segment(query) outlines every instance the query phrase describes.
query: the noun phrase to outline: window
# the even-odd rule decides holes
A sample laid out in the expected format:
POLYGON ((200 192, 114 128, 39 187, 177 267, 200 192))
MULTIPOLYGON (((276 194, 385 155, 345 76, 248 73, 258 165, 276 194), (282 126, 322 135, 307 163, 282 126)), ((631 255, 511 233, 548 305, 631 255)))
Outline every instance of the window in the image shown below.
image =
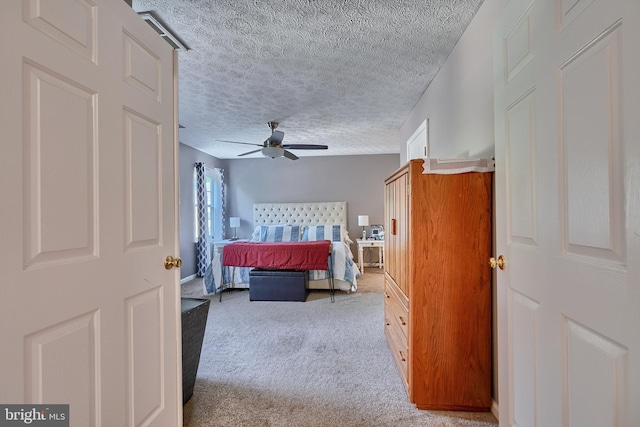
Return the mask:
MULTIPOLYGON (((223 217, 223 170, 216 168, 207 168, 205 170, 206 203, 207 207, 207 226, 209 233, 209 237, 214 241, 223 240, 223 226, 224 222, 223 217)), ((194 170, 194 194, 195 236, 198 237, 198 223, 197 219, 198 213, 196 172, 194 170)))

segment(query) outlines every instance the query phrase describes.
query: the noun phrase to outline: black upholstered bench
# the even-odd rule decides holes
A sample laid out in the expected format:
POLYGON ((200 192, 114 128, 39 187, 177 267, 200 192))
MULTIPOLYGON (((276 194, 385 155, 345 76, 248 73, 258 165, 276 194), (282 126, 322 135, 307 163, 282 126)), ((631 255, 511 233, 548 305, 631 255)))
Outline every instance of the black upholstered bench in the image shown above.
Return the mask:
POLYGON ((308 271, 287 270, 252 269, 249 274, 250 282, 249 290, 250 296, 250 301, 305 301, 308 293, 308 271))

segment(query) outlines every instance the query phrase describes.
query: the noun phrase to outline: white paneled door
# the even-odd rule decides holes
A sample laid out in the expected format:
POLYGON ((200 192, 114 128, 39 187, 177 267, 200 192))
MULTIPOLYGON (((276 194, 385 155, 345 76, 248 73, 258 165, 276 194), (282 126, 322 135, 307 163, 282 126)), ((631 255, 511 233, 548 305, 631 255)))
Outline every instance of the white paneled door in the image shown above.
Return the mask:
POLYGON ((496 270, 498 289, 499 412, 501 426, 574 426, 640 426, 640 197, 640 48, 640 3, 636 0, 512 0, 496 27, 494 48, 495 58, 496 189, 497 254, 506 258, 505 270, 496 270))
POLYGON ((0 102, 0 328, 0 403, 70 404, 70 426, 176 426, 182 424, 178 271, 164 269, 166 255, 177 256, 176 197, 176 58, 172 49, 121 0, 10 0, 0 6, 1 61, 0 102))

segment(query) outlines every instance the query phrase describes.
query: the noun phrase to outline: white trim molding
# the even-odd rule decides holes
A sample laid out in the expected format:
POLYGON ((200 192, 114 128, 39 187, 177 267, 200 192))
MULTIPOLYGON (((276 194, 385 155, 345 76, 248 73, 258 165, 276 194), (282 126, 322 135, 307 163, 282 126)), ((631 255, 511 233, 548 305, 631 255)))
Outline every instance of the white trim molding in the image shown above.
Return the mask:
POLYGON ((192 280, 197 278, 197 274, 192 274, 194 275, 191 275, 181 279, 180 282, 181 285, 192 280))

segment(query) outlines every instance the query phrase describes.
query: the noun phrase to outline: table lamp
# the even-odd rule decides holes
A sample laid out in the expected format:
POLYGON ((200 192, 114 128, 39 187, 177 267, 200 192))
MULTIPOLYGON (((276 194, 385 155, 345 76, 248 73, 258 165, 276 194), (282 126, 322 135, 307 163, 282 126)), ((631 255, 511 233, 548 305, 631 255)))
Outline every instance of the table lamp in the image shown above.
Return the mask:
POLYGON ((362 226, 363 233, 362 238, 364 241, 366 238, 366 233, 365 226, 368 226, 369 224, 369 216, 367 215, 359 215, 358 218, 358 225, 361 226, 362 226))
POLYGON ((238 217, 230 217, 229 220, 230 227, 234 229, 234 234, 232 238, 229 240, 237 240, 238 238, 236 232, 237 234, 237 229, 240 225, 240 218, 238 217))

